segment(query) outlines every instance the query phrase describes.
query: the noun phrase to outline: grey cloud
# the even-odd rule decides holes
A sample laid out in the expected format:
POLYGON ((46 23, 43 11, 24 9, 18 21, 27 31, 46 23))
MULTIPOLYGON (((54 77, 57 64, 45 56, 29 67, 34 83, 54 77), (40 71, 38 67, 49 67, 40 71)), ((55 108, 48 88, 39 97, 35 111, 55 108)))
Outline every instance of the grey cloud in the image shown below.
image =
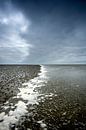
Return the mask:
MULTIPOLYGON (((39 31, 35 29, 34 30, 34 31, 29 38, 34 45, 34 49, 31 52, 31 57, 27 57, 26 62, 25 60, 26 64, 28 60, 29 63, 43 63, 47 64, 47 63, 51 64, 58 63, 58 64, 63 63, 85 63, 86 61, 86 45, 85 40, 86 42, 85 31, 86 33, 84 25, 79 26, 78 24, 73 30, 68 31, 67 32, 67 28, 69 29, 70 27, 68 26, 66 29, 60 27, 60 29, 63 31, 58 31, 57 29, 57 34, 56 32, 54 36, 54 32, 49 32, 48 28, 44 29, 39 33, 39 31), (43 30, 43 35, 41 34, 43 30), (47 34, 46 32, 47 29, 47 34)), ((39 27, 41 28, 43 27, 39 27)), ((38 29, 40 30, 42 29, 38 29)))
POLYGON ((27 39, 22 37, 22 35, 28 32, 28 29, 30 25, 30 21, 26 18, 25 17, 22 12, 15 9, 10 12, 9 11, 8 9, 6 13, 6 8, 5 11, 0 11, 0 31, 1 29, 0 36, 0 59, 3 59, 3 62, 0 63, 22 63, 23 61, 26 57, 27 55, 28 57, 30 53, 30 49, 32 46, 27 39))
POLYGON ((46 64, 50 63, 48 64, 73 63, 86 63, 86 35, 85 37, 86 31, 86 12, 85 7, 86 5, 81 2, 78 3, 77 0, 68 2, 67 0, 61 0, 61 2, 60 2, 56 0, 52 0, 46 1, 44 0, 40 2, 39 0, 35 1, 36 0, 27 1, 29 0, 16 0, 14 1, 12 0, 13 3, 7 2, 8 5, 5 8, 5 10, 1 9, 2 10, 0 14, 0 63, 24 63, 37 64, 41 64, 45 63, 46 64))

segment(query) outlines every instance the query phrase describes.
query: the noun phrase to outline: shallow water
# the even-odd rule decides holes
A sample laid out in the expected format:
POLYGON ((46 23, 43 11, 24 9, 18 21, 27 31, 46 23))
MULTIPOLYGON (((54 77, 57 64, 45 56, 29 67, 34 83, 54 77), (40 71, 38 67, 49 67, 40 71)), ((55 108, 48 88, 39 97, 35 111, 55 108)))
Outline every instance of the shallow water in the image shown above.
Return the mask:
POLYGON ((34 130, 56 130, 61 129, 59 130, 66 129, 72 129, 70 130, 76 129, 85 130, 86 128, 86 66, 74 65, 67 66, 67 65, 63 66, 53 65, 41 65, 41 70, 37 77, 34 78, 22 84, 22 87, 19 87, 19 93, 15 96, 13 97, 1 106, 2 107, 2 111, 0 115, 0 130, 7 130, 15 128, 16 130, 20 130, 20 129, 24 130, 26 128, 34 130), (24 122, 26 121, 27 123, 24 122))
POLYGON ((84 65, 72 65, 68 66, 66 65, 62 66, 54 65, 48 66, 50 65, 46 66, 45 66, 47 73, 46 72, 46 77, 48 77, 48 80, 45 86, 41 87, 41 89, 39 89, 39 93, 40 93, 44 94, 44 98, 42 100, 42 104, 41 101, 38 107, 38 118, 42 119, 43 117, 45 121, 48 129, 86 129, 86 66, 84 65))

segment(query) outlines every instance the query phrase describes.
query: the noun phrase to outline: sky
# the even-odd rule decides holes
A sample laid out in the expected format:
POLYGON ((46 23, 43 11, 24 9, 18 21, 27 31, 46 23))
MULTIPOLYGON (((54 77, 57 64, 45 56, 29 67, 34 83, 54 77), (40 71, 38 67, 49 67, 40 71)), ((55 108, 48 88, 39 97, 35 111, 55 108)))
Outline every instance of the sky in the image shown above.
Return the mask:
POLYGON ((86 0, 0 0, 0 64, 86 64, 86 0))

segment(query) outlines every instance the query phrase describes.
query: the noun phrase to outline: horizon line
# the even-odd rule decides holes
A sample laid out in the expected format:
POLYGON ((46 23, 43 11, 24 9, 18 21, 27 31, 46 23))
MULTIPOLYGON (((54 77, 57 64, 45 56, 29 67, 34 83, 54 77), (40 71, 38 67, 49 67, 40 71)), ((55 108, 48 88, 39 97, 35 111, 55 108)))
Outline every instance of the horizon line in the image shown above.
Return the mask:
POLYGON ((18 65, 22 65, 20 66, 27 65, 59 65, 57 66, 62 65, 86 65, 86 63, 70 63, 72 64, 68 63, 66 63, 62 64, 64 63, 60 64, 53 64, 55 63, 51 64, 36 64, 26 63, 28 64, 24 63, 20 63, 22 64, 16 63, 17 64, 13 63, 8 63, 6 64, 5 62, 4 64, 0 64, 0 66, 9 65, 16 65, 14 66, 18 65))

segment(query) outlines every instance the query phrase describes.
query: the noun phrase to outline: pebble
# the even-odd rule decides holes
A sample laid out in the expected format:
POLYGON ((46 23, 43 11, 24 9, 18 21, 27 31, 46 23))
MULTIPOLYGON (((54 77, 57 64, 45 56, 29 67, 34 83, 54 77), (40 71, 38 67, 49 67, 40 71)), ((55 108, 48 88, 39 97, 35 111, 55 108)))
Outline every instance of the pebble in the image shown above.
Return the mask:
POLYGON ((65 112, 61 115, 65 116, 66 114, 66 112, 65 112))
POLYGON ((0 122, 2 122, 3 118, 4 120, 5 112, 2 112, 0 115, 0 122))

